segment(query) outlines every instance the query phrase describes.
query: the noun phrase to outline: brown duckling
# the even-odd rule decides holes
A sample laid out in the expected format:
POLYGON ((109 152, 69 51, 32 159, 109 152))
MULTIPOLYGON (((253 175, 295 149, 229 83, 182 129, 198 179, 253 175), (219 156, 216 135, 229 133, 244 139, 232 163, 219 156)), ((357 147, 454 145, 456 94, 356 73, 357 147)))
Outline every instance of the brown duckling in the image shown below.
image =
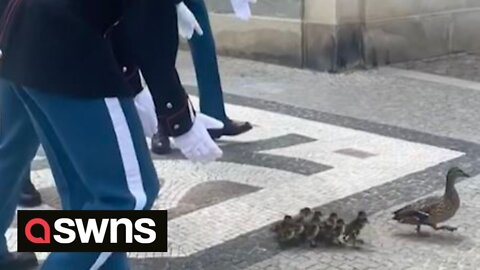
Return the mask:
POLYGON ((305 226, 303 222, 303 218, 301 218, 289 225, 281 229, 279 233, 277 233, 277 238, 279 242, 282 246, 292 246, 300 244, 304 238, 305 228, 305 226))
POLYGON ((317 245, 317 238, 320 231, 320 227, 322 215, 323 214, 319 211, 315 211, 313 215, 312 220, 306 224, 305 225, 305 233, 304 231, 305 236, 305 240, 309 243, 311 247, 316 247, 317 245))
POLYGON ((283 220, 276 224, 272 229, 276 234, 277 235, 277 239, 281 245, 284 245, 291 244, 295 241, 296 237, 297 228, 297 224, 294 220, 292 216, 288 215, 285 215, 283 220))
POLYGON ((326 225, 329 227, 330 227, 334 228, 336 225, 336 223, 338 219, 338 217, 337 213, 333 212, 334 213, 331 213, 329 217, 326 221, 326 225))
POLYGON ((351 222, 345 227, 344 235, 343 239, 345 243, 352 242, 354 247, 358 243, 363 243, 362 239, 358 239, 358 237, 361 231, 368 222, 368 220, 366 212, 362 211, 360 211, 355 219, 351 222))
POLYGON ((334 231, 338 218, 338 214, 334 212, 329 215, 329 216, 321 225, 321 230, 319 234, 318 235, 318 240, 321 240, 329 242, 330 239, 333 239, 334 231))
POLYGON ((426 225, 431 227, 435 230, 443 230, 454 231, 458 228, 450 226, 438 226, 438 224, 447 221, 455 215, 460 205, 460 198, 455 188, 456 179, 463 177, 471 177, 460 169, 456 167, 449 169, 446 178, 446 182, 445 193, 441 196, 437 197, 437 196, 425 198, 404 207, 394 212, 394 216, 393 219, 401 223, 416 225, 416 230, 418 234, 420 231, 421 225, 426 225))
POLYGON ((343 219, 338 219, 337 221, 336 219, 335 227, 331 228, 329 232, 325 235, 325 242, 328 244, 336 244, 338 245, 343 243, 338 239, 343 235, 345 228, 345 223, 343 219))
POLYGON ((277 234, 277 239, 280 245, 284 246, 288 245, 292 245, 295 241, 296 243, 295 232, 295 228, 293 227, 284 227, 286 228, 282 228, 277 234))
POLYGON ((293 227, 295 231, 295 237, 298 239, 303 238, 304 236, 306 221, 305 223, 305 218, 302 216, 295 220, 294 223, 293 227))
POLYGON ((336 225, 333 234, 334 237, 331 242, 334 244, 340 245, 343 244, 340 239, 340 238, 343 234, 345 230, 345 223, 343 219, 338 219, 336 223, 336 225))
POLYGON ((310 222, 313 216, 313 212, 310 207, 306 207, 301 209, 297 215, 293 218, 293 222, 295 229, 295 236, 297 239, 304 238, 304 233, 305 225, 310 222))
POLYGON ((277 233, 283 229, 294 224, 293 217, 289 215, 285 215, 283 219, 283 220, 280 221, 273 225, 271 229, 272 231, 277 233))
POLYGON ((303 223, 304 222, 306 223, 310 222, 313 217, 314 213, 311 208, 307 207, 303 208, 302 208, 299 213, 295 218, 296 223, 297 222, 301 219, 303 223))
POLYGON ((336 226, 336 225, 338 218, 338 217, 337 213, 333 212, 333 214, 332 212, 324 223, 325 226, 324 226, 326 230, 332 231, 336 226))

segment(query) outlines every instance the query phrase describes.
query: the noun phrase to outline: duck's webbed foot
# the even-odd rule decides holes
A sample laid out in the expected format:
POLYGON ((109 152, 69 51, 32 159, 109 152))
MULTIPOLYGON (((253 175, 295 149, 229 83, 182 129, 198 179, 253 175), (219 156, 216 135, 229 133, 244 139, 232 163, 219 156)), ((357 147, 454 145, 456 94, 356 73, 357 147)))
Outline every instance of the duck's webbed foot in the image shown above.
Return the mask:
POLYGON ((435 225, 437 224, 427 224, 430 226, 435 230, 437 231, 440 230, 448 231, 453 232, 457 230, 459 228, 455 227, 446 225, 440 226, 435 225))
POLYGON ((361 245, 365 244, 365 241, 361 239, 358 239, 358 238, 354 241, 358 244, 362 244, 361 245))
POLYGON ((356 239, 352 239, 352 243, 351 241, 352 247, 357 249, 361 247, 360 246, 364 244, 365 243, 362 239, 354 238, 356 239))
POLYGON ((357 247, 358 244, 362 245, 363 243, 364 245, 364 241, 355 237, 353 237, 348 241, 353 247, 357 247))
POLYGON ((441 226, 436 229, 441 230, 445 230, 450 232, 454 232, 459 228, 455 227, 446 225, 442 226, 441 226))
POLYGON ((345 244, 340 238, 336 238, 334 241, 335 245, 342 246, 346 245, 345 244))

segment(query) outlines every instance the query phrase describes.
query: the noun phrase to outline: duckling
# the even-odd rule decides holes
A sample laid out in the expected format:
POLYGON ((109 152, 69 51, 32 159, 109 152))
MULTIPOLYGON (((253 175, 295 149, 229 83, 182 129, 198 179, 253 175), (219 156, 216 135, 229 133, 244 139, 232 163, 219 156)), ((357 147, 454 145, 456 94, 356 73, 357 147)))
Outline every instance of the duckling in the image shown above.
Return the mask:
POLYGON ((283 220, 278 223, 272 227, 272 230, 276 233, 278 242, 282 245, 292 244, 295 240, 296 236, 297 225, 292 216, 288 215, 285 215, 283 220))
POLYGON ((294 221, 294 225, 293 226, 295 233, 295 238, 300 240, 300 239, 304 237, 305 227, 306 221, 305 223, 305 218, 302 216, 300 217, 294 221))
POLYGON ((299 219, 303 219, 301 220, 306 223, 310 222, 313 217, 314 213, 311 208, 307 207, 303 208, 302 208, 299 213, 295 218, 295 221, 299 221, 299 219))
POLYGON ((311 221, 305 225, 305 240, 309 243, 311 247, 316 247, 317 245, 317 238, 320 231, 320 224, 321 222, 322 212, 318 211, 315 211, 314 213, 311 221))
POLYGON ((343 243, 338 239, 343 235, 343 234, 345 227, 345 223, 343 219, 337 219, 335 223, 335 227, 331 228, 329 232, 325 236, 325 242, 328 244, 334 244, 339 245, 343 243))
POLYGON ((368 222, 368 220, 367 215, 365 211, 360 211, 355 219, 346 226, 345 229, 343 239, 345 243, 352 242, 354 247, 358 243, 363 243, 362 239, 358 239, 358 236, 363 228, 368 222))
POLYGON ((400 223, 416 225, 416 229, 417 233, 420 233, 421 226, 425 225, 429 226, 435 230, 445 230, 453 232, 457 230, 457 227, 447 226, 438 226, 438 224, 446 221, 453 217, 457 211, 460 205, 460 199, 455 187, 456 179, 463 177, 470 177, 469 175, 457 167, 453 167, 447 172, 446 180, 445 193, 441 196, 428 197, 408 205, 394 212, 394 217, 392 218, 400 223))
POLYGON ((277 234, 277 239, 280 245, 283 246, 288 246, 292 245, 296 242, 295 233, 295 228, 293 227, 284 227, 286 228, 282 228, 277 234))
POLYGON ((296 221, 294 221, 290 224, 281 229, 279 233, 277 233, 277 238, 281 246, 287 247, 288 246, 294 246, 300 244, 304 238, 305 228, 304 221, 303 223, 303 218, 300 218, 296 221))
POLYGON ((312 220, 313 219, 314 219, 318 221, 321 221, 322 216, 323 218, 323 213, 321 211, 317 210, 315 211, 314 211, 312 220))
POLYGON ((323 223, 322 221, 321 231, 319 234, 319 240, 323 240, 327 242, 334 238, 334 232, 338 218, 338 217, 337 213, 333 212, 329 216, 323 223))
POLYGON ((326 221, 326 223, 327 227, 334 228, 336 225, 337 219, 338 221, 338 217, 337 213, 333 212, 329 215, 329 217, 326 221))
POLYGON ((294 223, 293 221, 293 217, 289 215, 285 215, 283 219, 275 224, 271 227, 271 231, 278 233, 280 231, 284 228, 285 228, 292 225, 294 223))
POLYGON ((331 242, 334 244, 341 245, 343 244, 340 239, 340 238, 343 234, 345 230, 345 223, 343 219, 338 219, 336 223, 336 227, 335 227, 333 235, 334 237, 331 242))
POLYGON ((304 233, 305 225, 309 222, 310 222, 313 216, 313 212, 310 207, 305 207, 300 210, 298 214, 294 217, 292 223, 296 225, 294 225, 295 229, 295 236, 298 240, 299 239, 304 237, 304 233))

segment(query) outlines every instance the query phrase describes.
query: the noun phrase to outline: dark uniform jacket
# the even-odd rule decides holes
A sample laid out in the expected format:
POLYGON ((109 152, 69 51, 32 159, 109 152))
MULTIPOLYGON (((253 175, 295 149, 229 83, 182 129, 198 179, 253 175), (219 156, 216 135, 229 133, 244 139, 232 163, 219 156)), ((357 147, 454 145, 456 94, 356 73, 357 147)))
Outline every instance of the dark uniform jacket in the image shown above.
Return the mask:
POLYGON ((129 75, 138 76, 133 68, 136 64, 141 69, 147 83, 153 92, 158 90, 162 94, 156 99, 156 104, 169 104, 159 112, 164 119, 161 123, 171 135, 177 136, 189 130, 192 124, 191 113, 187 95, 181 87, 163 87, 164 76, 174 76, 162 72, 169 63, 165 63, 165 52, 157 49, 161 44, 179 38, 165 35, 157 30, 164 17, 158 14, 169 11, 175 13, 175 0, 166 1, 152 0, 0 0, 0 48, 2 52, 0 63, 0 77, 24 86, 56 94, 72 96, 80 98, 133 97, 138 89, 132 88, 126 79, 129 75), (117 31, 123 47, 119 50, 127 53, 124 61, 126 69, 120 68, 110 41, 117 31), (117 30, 120 25, 123 30, 117 30))

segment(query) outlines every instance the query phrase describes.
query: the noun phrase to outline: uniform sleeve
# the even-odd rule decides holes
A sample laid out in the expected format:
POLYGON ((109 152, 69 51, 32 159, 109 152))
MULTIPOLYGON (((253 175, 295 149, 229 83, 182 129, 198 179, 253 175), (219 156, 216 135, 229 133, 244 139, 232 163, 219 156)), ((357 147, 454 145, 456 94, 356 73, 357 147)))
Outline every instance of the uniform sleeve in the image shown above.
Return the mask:
POLYGON ((125 43, 125 41, 121 31, 123 31, 122 27, 117 28, 119 29, 114 29, 109 36, 110 41, 112 45, 113 52, 119 66, 122 71, 125 80, 130 88, 136 95, 142 91, 143 89, 138 66, 134 60, 134 56, 132 52, 125 43))
POLYGON ((170 136, 179 136, 189 131, 193 124, 195 114, 185 91, 180 82, 175 66, 178 47, 178 35, 176 11, 175 5, 171 1, 148 0, 134 0, 128 10, 120 26, 124 28, 125 40, 132 51, 135 59, 152 94, 156 107, 159 123, 170 136))

